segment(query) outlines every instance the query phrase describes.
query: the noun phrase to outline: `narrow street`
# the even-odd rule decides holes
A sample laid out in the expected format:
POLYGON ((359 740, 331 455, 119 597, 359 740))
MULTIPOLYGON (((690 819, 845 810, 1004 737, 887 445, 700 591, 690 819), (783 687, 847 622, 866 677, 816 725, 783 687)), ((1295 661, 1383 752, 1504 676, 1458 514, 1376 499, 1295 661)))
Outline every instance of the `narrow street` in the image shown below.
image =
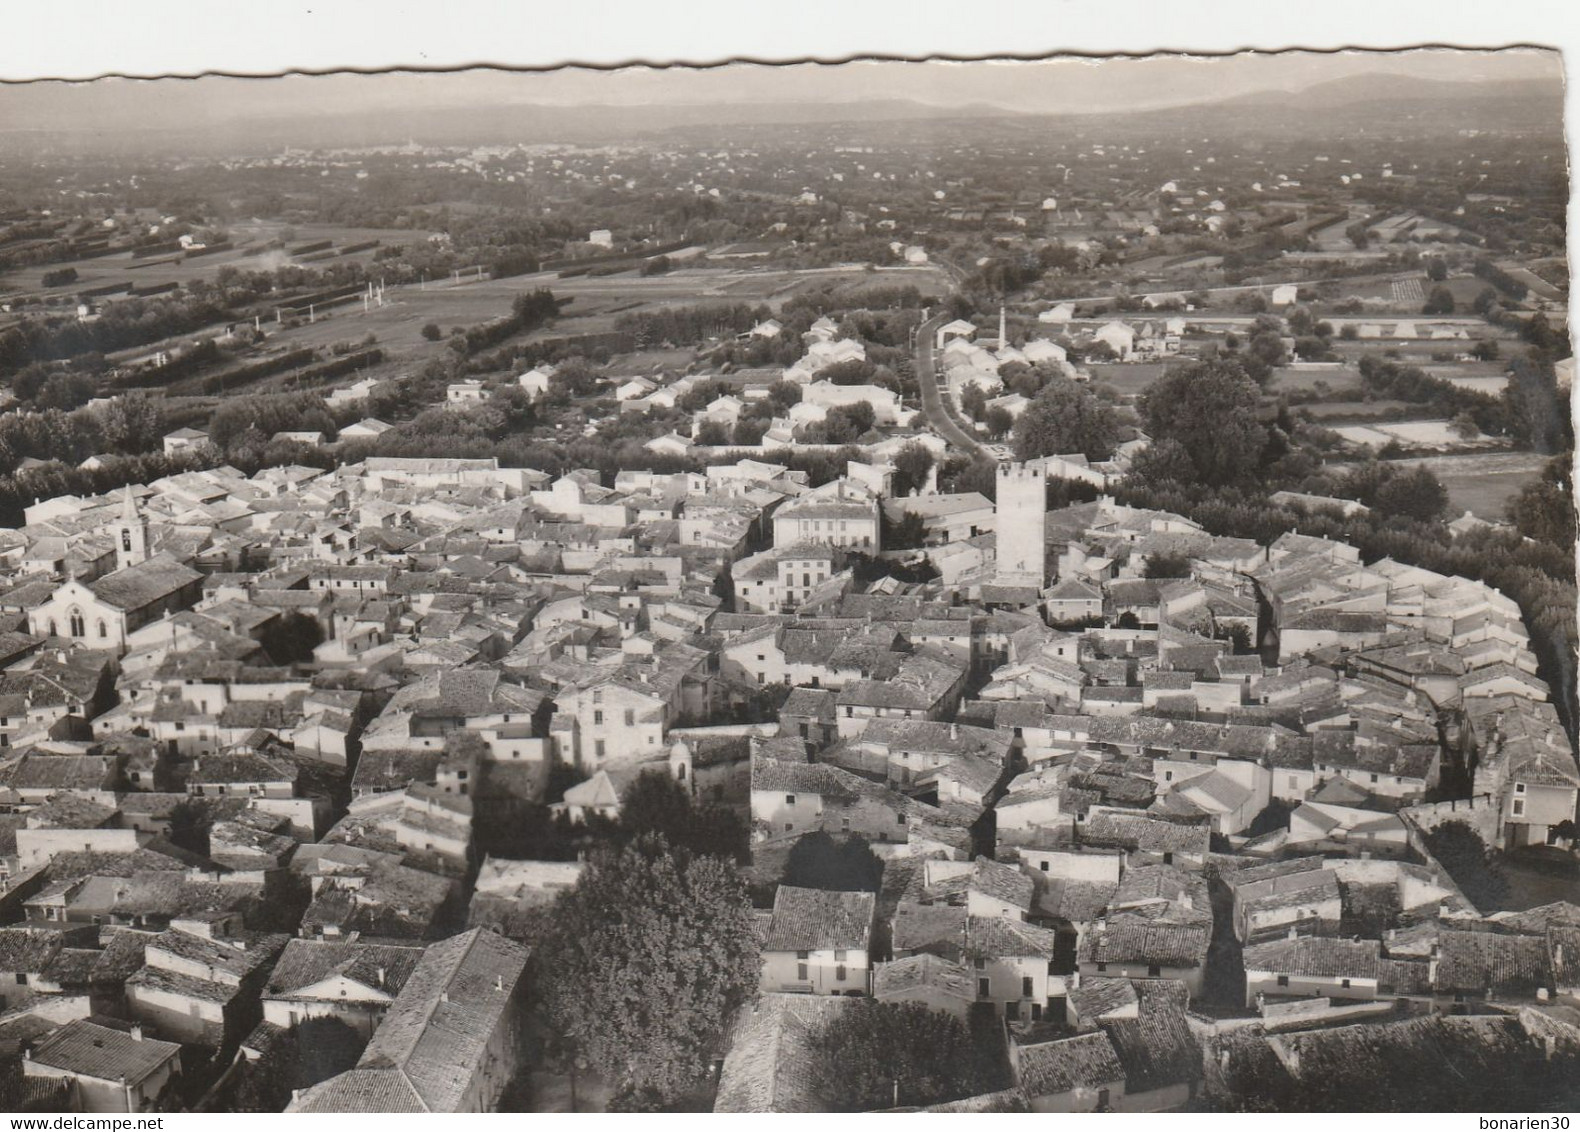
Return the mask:
POLYGON ((916 361, 915 370, 923 411, 933 431, 952 445, 973 456, 990 456, 983 445, 967 432, 953 416, 945 404, 944 377, 937 370, 934 337, 939 326, 950 320, 949 312, 943 311, 930 317, 917 328, 915 340, 916 361))

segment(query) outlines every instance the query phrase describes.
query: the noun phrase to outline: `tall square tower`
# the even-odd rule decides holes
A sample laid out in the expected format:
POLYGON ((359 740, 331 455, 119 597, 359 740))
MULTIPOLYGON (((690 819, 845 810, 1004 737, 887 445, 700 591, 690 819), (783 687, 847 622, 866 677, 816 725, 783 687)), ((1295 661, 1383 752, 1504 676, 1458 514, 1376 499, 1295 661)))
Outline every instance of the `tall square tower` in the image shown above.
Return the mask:
POLYGON ((996 539, 996 578, 1001 583, 1033 585, 1041 589, 1046 579, 1046 471, 1040 466, 1033 467, 1018 463, 1001 463, 997 466, 995 519, 996 539))

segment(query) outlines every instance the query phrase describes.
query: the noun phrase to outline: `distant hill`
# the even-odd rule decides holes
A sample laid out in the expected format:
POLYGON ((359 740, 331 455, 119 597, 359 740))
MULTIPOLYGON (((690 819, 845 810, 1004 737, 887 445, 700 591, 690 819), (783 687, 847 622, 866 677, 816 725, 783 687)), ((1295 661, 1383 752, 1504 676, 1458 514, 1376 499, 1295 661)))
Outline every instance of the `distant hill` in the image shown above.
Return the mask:
POLYGON ((1437 102, 1444 103, 1563 100, 1562 83, 1536 80, 1482 82, 1433 80, 1385 72, 1375 72, 1352 77, 1322 82, 1295 92, 1273 91, 1254 92, 1198 105, 1225 108, 1266 106, 1295 107, 1315 113, 1341 108, 1402 102, 1437 102))
POLYGON ((1296 92, 1263 91, 1193 104, 1132 111, 1089 111, 1074 101, 1051 113, 1020 112, 981 102, 951 106, 901 99, 855 101, 659 103, 630 105, 563 105, 498 102, 434 105, 325 104, 311 114, 268 112, 259 107, 223 116, 188 115, 177 126, 149 127, 128 109, 140 91, 128 86, 0 89, 0 133, 12 146, 55 151, 113 153, 146 148, 193 152, 243 151, 401 144, 408 140, 437 145, 564 143, 598 144, 652 138, 671 131, 693 143, 708 131, 863 125, 927 128, 929 123, 980 123, 1017 132, 1037 128, 1037 123, 1108 122, 1129 127, 1219 131, 1275 129, 1313 135, 1405 127, 1412 131, 1475 128, 1560 129, 1563 91, 1560 81, 1440 81, 1380 71, 1314 85, 1296 92))

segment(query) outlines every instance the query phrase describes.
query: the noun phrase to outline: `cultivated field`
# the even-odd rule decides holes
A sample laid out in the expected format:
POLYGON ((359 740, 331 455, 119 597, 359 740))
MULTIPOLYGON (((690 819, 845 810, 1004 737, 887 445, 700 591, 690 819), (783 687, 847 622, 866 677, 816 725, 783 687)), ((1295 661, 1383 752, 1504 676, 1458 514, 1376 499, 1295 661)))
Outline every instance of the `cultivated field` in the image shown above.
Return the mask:
MULTIPOLYGON (((1474 453, 1402 459, 1390 461, 1396 468, 1407 469, 1424 466, 1435 475, 1448 491, 1450 515, 1457 516, 1467 511, 1487 521, 1504 521, 1507 502, 1538 477, 1547 458, 1539 454, 1523 452, 1498 452, 1494 453, 1474 453)), ((1329 464, 1329 470, 1338 473, 1344 471, 1348 464, 1329 464)))
POLYGON ((1294 369, 1285 367, 1276 370, 1268 385, 1268 390, 1273 393, 1314 392, 1325 390, 1334 393, 1359 396, 1362 387, 1359 372, 1346 366, 1335 369, 1294 369))
MULTIPOLYGON (((376 229, 328 225, 286 225, 274 222, 252 221, 228 227, 235 249, 206 255, 163 255, 134 260, 130 253, 19 268, 0 275, 0 294, 42 294, 64 300, 83 291, 113 284, 127 283, 139 287, 213 279, 223 267, 230 266, 242 271, 269 269, 296 262, 283 250, 262 251, 263 245, 274 239, 286 239, 287 248, 331 239, 336 249, 377 240, 382 245, 425 242, 429 232, 401 229, 376 229), (41 285, 44 273, 74 266, 79 276, 75 281, 45 291, 41 285)), ((321 268, 332 262, 370 262, 378 248, 369 248, 346 257, 331 257, 302 265, 321 268)))

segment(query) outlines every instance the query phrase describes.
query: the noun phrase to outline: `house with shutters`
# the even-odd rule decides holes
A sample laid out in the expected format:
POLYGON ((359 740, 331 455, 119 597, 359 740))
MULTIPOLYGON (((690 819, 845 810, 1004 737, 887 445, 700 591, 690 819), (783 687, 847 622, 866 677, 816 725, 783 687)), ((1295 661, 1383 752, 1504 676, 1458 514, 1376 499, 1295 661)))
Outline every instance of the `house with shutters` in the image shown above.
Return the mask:
POLYGON ((866 892, 834 892, 780 885, 761 945, 762 965, 760 988, 763 993, 798 993, 824 995, 864 996, 870 991, 870 956, 875 915, 875 894, 866 892))
POLYGON ((521 1064, 529 949, 484 928, 474 928, 427 947, 354 1067, 296 1094, 285 1111, 315 1113, 404 1112, 495 1112, 501 1094, 521 1064))
POLYGON ((289 940, 270 973, 261 996, 264 1021, 287 1030, 309 1019, 331 1017, 340 1020, 366 1038, 373 1034, 425 952, 421 947, 346 940, 297 939, 289 940))

